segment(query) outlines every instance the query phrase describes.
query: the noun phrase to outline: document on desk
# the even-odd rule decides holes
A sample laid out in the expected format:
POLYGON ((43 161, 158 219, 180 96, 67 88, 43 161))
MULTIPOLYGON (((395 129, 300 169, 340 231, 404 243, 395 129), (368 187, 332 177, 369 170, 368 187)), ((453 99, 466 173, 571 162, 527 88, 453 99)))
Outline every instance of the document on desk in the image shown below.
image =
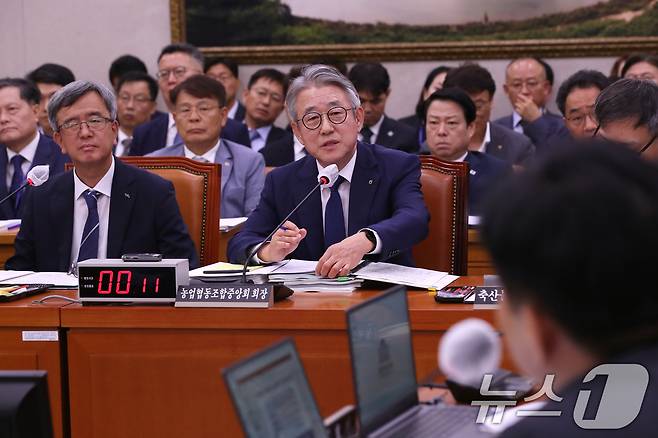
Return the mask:
MULTIPOLYGON (((218 262, 209 265, 194 269, 189 272, 189 277, 217 277, 241 275, 243 270, 243 265, 239 264, 233 264, 225 262, 218 262)), ((247 275, 267 275, 286 263, 288 261, 283 261, 283 262, 266 265, 248 266, 247 275)))
POLYGON ((220 221, 220 231, 228 231, 243 224, 247 219, 247 217, 239 217, 235 218, 221 218, 220 221))
POLYGON ((428 288, 440 289, 452 283, 458 276, 447 274, 449 273, 420 268, 416 268, 387 263, 379 262, 366 265, 357 271, 354 275, 358 278, 389 283, 421 288, 430 289, 428 288))
POLYGON ((0 273, 0 283, 5 283, 9 280, 29 274, 33 274, 33 271, 19 271, 5 270, 1 270, 0 273))
POLYGON ((286 263, 279 266, 273 270, 272 274, 278 275, 299 274, 315 273, 315 269, 318 262, 314 260, 310 261, 309 260, 289 259, 286 263))
POLYGON ((42 284, 48 284, 55 288, 78 289, 78 278, 65 272, 34 272, 21 276, 12 278, 9 280, 4 280, 3 282, 19 283, 23 285, 42 284))
POLYGON ((21 219, 12 219, 8 220, 0 220, 0 231, 7 231, 17 229, 20 227, 21 223, 21 219))

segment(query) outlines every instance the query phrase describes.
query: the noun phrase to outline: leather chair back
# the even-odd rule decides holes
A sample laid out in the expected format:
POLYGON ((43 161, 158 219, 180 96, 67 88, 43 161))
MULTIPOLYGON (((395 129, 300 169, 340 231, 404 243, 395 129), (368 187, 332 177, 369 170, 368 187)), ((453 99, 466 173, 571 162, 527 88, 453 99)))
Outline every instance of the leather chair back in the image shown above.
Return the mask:
POLYGON ((467 223, 468 164, 464 162, 447 162, 431 156, 421 156, 421 180, 422 190, 431 218, 429 226, 430 230, 427 238, 413 248, 413 255, 417 267, 447 272, 456 275, 467 275, 467 246, 468 242, 467 223))

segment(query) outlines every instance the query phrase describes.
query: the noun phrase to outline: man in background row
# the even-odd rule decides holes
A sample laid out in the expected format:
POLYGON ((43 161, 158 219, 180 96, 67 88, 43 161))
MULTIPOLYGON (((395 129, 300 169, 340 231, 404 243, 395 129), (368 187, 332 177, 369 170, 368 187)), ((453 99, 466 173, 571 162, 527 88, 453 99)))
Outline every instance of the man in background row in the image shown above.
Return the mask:
POLYGON ((246 111, 244 121, 249 131, 251 147, 255 151, 259 151, 269 144, 282 138, 287 134, 285 130, 274 126, 275 121, 283 111, 288 79, 286 75, 275 69, 265 68, 257 71, 250 78, 247 89, 243 92, 243 100, 246 111))
POLYGON ((214 58, 206 61, 204 71, 206 75, 220 82, 225 87, 228 112, 228 118, 241 122, 245 119, 245 108, 237 98, 237 94, 240 88, 239 72, 238 65, 235 61, 225 58, 214 58))
POLYGON ((594 106, 597 98, 603 89, 607 87, 610 81, 605 75, 600 72, 591 70, 580 70, 572 75, 562 83, 557 93, 556 102, 558 107, 562 113, 565 121, 565 124, 572 138, 577 139, 585 139, 593 136, 597 128, 597 124, 594 114, 594 106))
POLYGON ((156 102, 158 91, 157 82, 149 75, 145 73, 136 71, 132 71, 125 74, 119 78, 116 85, 118 118, 119 123, 118 136, 114 153, 117 156, 129 155, 133 135, 136 127, 149 121, 156 110, 156 102))
POLYGON ((64 66, 58 64, 46 63, 37 68, 25 77, 35 83, 38 88, 41 95, 41 99, 39 105, 39 127, 42 133, 52 137, 53 132, 48 121, 47 108, 48 103, 53 94, 58 90, 69 83, 75 81, 75 77, 71 70, 64 66))
POLYGON ((506 161, 512 165, 523 166, 529 163, 535 153, 535 147, 527 136, 490 121, 493 99, 496 89, 496 85, 489 71, 476 64, 466 64, 457 68, 450 70, 446 76, 444 83, 445 88, 456 87, 465 91, 476 106, 476 118, 474 124, 474 132, 468 147, 472 151, 489 154, 506 161))
POLYGON ((220 215, 224 218, 248 216, 256 207, 259 201, 265 178, 263 157, 258 152, 220 137, 227 120, 226 96, 222 84, 204 75, 195 75, 180 83, 171 91, 171 98, 174 109, 173 115, 184 144, 167 147, 153 152, 148 156, 182 156, 202 162, 217 163, 221 165, 221 196, 220 215))
POLYGON ((132 72, 148 73, 146 66, 142 60, 132 55, 127 54, 119 57, 111 63, 109 71, 109 79, 115 91, 117 91, 120 78, 127 73, 132 72))
POLYGON ((597 135, 606 139, 627 145, 627 147, 653 162, 658 162, 658 86, 651 81, 632 79, 620 79, 603 90, 598 96, 595 106, 595 116, 598 122, 597 135))
MULTIPOLYGON (((194 46, 187 44, 172 44, 163 48, 158 59, 158 83, 164 100, 169 112, 146 123, 135 129, 130 154, 137 156, 146 154, 167 146, 182 144, 182 139, 177 130, 173 116, 173 105, 170 98, 170 91, 185 79, 196 74, 202 74, 204 59, 200 51, 194 46)), ((249 146, 249 137, 246 127, 240 123, 233 120, 229 120, 223 130, 222 134, 226 139, 249 146)))
MULTIPOLYGON (((39 91, 33 82, 20 78, 6 78, 0 80, 0 198, 4 198, 24 183, 28 172, 33 167, 39 165, 49 165, 51 177, 64 171, 64 165, 68 161, 68 157, 62 154, 52 138, 39 132, 37 126, 41 109, 40 104, 41 100, 39 91)), ((22 201, 24 193, 20 191, 0 205, 0 219, 21 218, 23 208, 22 201)))
POLYGON ((390 94, 390 79, 387 71, 381 63, 357 63, 350 70, 348 77, 358 91, 361 104, 364 110, 364 124, 359 135, 359 139, 366 143, 376 144, 413 153, 417 152, 419 148, 417 133, 412 128, 385 115, 386 102, 390 94))
POLYGON ((552 113, 545 108, 552 90, 553 75, 549 65, 539 58, 520 58, 510 62, 506 69, 504 89, 514 110, 511 115, 500 118, 495 121, 517 132, 522 133, 529 137, 537 149, 538 155, 549 149, 553 140, 569 136, 561 116, 552 113))

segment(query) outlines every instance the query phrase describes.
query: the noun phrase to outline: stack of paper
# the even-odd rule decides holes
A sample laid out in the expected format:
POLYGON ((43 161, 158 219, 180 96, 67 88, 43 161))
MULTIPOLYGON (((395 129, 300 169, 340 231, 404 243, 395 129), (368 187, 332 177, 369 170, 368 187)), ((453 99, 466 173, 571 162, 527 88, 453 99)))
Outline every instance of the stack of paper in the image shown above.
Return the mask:
MULTIPOLYGON (((189 271, 190 278, 195 278, 206 281, 219 282, 238 282, 242 280, 243 265, 239 264, 234 264, 222 262, 212 264, 189 271)), ((267 282, 267 275, 285 262, 281 262, 283 263, 264 266, 263 265, 249 266, 246 274, 254 283, 261 284, 267 282)))
POLYGON ((51 284, 53 288, 70 289, 74 289, 78 288, 78 278, 73 275, 62 272, 42 272, 20 271, 0 271, 0 282, 3 284, 19 284, 23 285, 44 284, 51 284))
POLYGON ((221 218, 220 221, 220 231, 228 231, 241 225, 247 220, 247 217, 240 217, 236 218, 221 218))
POLYGON ((355 273, 356 277, 362 279, 429 289, 441 289, 453 282, 458 276, 453 275, 443 272, 419 268, 410 267, 387 263, 379 262, 366 265, 355 273))
POLYGON ((274 282, 281 282, 295 292, 300 292, 304 291, 313 292, 333 292, 350 293, 360 286, 363 280, 357 279, 353 277, 340 277, 332 279, 321 277, 311 273, 303 274, 279 274, 275 273, 269 275, 269 281, 274 282))
POLYGON ((0 223, 0 232, 18 229, 20 227, 21 223, 21 219, 12 219, 8 220, 1 220, 0 223))

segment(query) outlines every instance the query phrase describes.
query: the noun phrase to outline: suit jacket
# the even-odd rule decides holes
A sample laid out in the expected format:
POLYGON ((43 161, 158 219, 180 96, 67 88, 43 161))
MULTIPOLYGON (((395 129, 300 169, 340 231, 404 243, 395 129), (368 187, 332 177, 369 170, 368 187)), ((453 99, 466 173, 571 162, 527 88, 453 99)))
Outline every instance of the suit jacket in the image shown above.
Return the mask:
MULTIPOLYGON (((49 165, 50 171, 50 179, 56 175, 64 172, 64 167, 66 162, 70 161, 68 155, 64 155, 57 144, 48 135, 40 134, 40 138, 38 143, 33 162, 30 168, 39 165, 49 165)), ((6 185, 6 177, 8 158, 6 146, 0 145, 0 200, 8 195, 8 188, 6 185)), ((15 211, 11 200, 6 201, 0 205, 0 219, 4 220, 9 219, 22 218, 23 204, 24 199, 22 199, 17 212, 15 211)), ((24 191, 30 191, 34 188, 28 187, 24 191)))
MULTIPOLYGON (((543 154, 550 148, 550 144, 557 138, 562 138, 569 135, 568 131, 561 116, 545 111, 545 113, 538 119, 531 123, 524 123, 523 128, 525 135, 531 139, 536 148, 537 154, 543 154)), ((498 119, 494 122, 513 130, 513 117, 511 113, 510 115, 498 119)))
MULTIPOLYGON (((130 150, 129 155, 134 156, 142 156, 166 146, 168 127, 168 113, 162 113, 162 116, 156 117, 149 121, 135 128, 130 150)), ((222 130, 221 137, 240 144, 250 146, 248 131, 245 125, 237 121, 231 119, 227 119, 227 123, 222 130)))
MULTIPOLYGON (((221 165, 221 194, 220 213, 222 218, 239 217, 246 217, 255 209, 258 204, 265 180, 264 165, 264 159, 259 153, 236 143, 221 138, 220 146, 215 156, 214 162, 221 165)), ((147 156, 185 156, 183 144, 160 149, 147 156)))
MULTIPOLYGON (((189 258, 190 267, 198 266, 198 257, 179 210, 172 183, 148 172, 115 160, 115 167, 110 204, 107 246, 107 258, 119 258, 126 253, 162 253, 165 258, 189 258)), ((24 214, 21 227, 15 241, 15 253, 6 263, 6 269, 44 271, 67 271, 70 266, 71 249, 73 228, 74 196, 73 172, 66 172, 28 193, 24 200, 24 214)))
POLYGON ((498 436, 506 438, 605 437, 643 438, 656 435, 656 412, 658 412, 658 347, 655 343, 628 352, 608 360, 604 360, 601 364, 639 364, 648 371, 648 385, 637 417, 629 424, 621 429, 613 430, 582 429, 575 422, 573 414, 580 392, 591 391, 583 418, 590 419, 611 418, 609 414, 601 414, 605 404, 607 408, 612 407, 615 412, 622 411, 624 400, 623 394, 610 392, 606 397, 602 397, 605 385, 610 378, 614 381, 614 373, 607 378, 596 378, 587 383, 583 383, 584 376, 579 377, 562 390, 556 390, 556 395, 564 398, 559 402, 550 400, 539 410, 546 411, 561 411, 561 415, 552 417, 527 417, 504 431, 498 436))
POLYGON ((520 165, 527 165, 535 155, 535 147, 531 140, 525 135, 514 131, 500 124, 494 123, 489 123, 491 141, 485 145, 486 153, 506 161, 511 164, 520 165))
POLYGON ((245 117, 246 111, 245 107, 238 100, 238 105, 236 110, 235 117, 232 119, 239 122, 243 122, 245 117))
POLYGON ((465 159, 469 166, 469 188, 468 195, 469 215, 479 215, 481 212, 481 206, 483 201, 489 192, 500 180, 504 178, 512 172, 511 164, 490 155, 474 151, 469 151, 465 159))
POLYGON ((293 162, 295 157, 294 150, 294 136, 289 132, 284 130, 284 134, 276 140, 270 142, 263 148, 259 151, 264 157, 266 166, 277 167, 285 165, 293 162))
MULTIPOLYGON (((375 259, 386 259, 392 263, 412 265, 411 248, 427 236, 429 216, 420 187, 420 165, 418 157, 376 145, 370 145, 359 142, 357 146, 357 156, 350 191, 347 235, 353 235, 366 226, 379 234, 382 244, 381 253, 375 259)), ((275 169, 267 175, 265 186, 260 202, 239 233, 228 244, 228 257, 233 262, 244 262, 248 250, 262 241, 307 194, 317 183, 318 172, 315 157, 308 156, 291 164, 275 169)), ((309 260, 318 260, 325 251, 321 197, 317 189, 290 219, 296 225, 307 229, 308 234, 288 257, 309 260)))
POLYGON ((376 138, 375 143, 384 146, 405 151, 411 153, 415 153, 419 151, 418 134, 414 129, 403 123, 397 121, 386 116, 385 115, 376 138))

